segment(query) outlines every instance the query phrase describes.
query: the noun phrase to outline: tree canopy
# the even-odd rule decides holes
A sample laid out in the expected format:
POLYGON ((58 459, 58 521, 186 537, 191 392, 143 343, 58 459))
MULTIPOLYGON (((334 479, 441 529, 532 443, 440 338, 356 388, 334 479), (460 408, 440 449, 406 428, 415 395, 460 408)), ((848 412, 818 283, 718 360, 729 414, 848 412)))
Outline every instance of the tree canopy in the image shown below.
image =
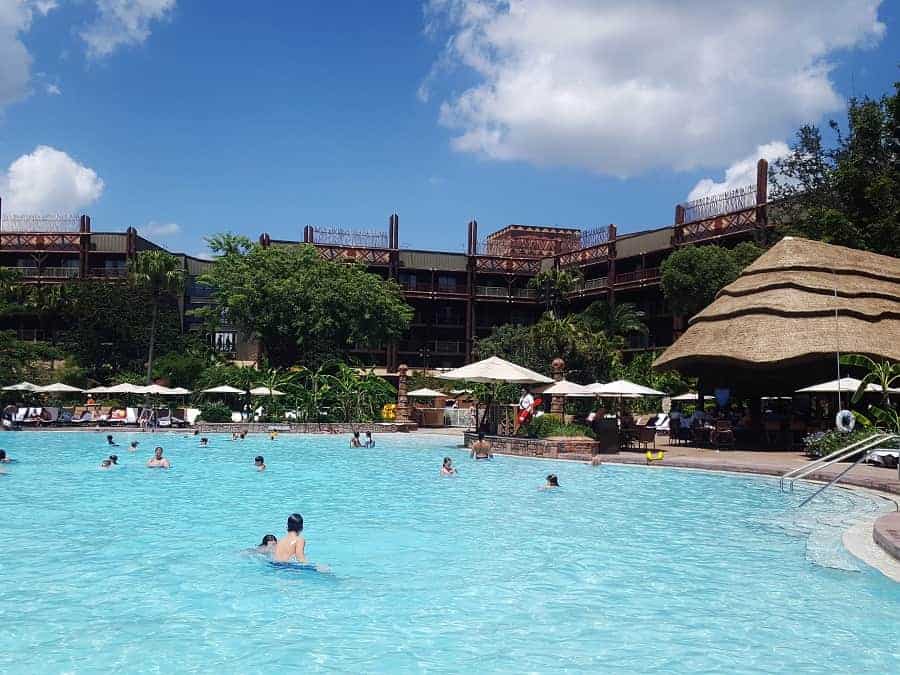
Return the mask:
POLYGON ((761 248, 749 242, 743 242, 731 250, 716 245, 688 246, 675 251, 664 260, 661 266, 661 287, 669 306, 675 314, 692 316, 711 303, 719 290, 736 279, 745 267, 758 257, 763 252, 761 248))
POLYGON ((356 265, 323 260, 312 246, 262 246, 233 235, 220 235, 209 242, 217 257, 211 269, 198 280, 211 287, 214 304, 206 314, 211 321, 224 316, 237 327, 259 339, 270 364, 276 368, 298 364, 315 366, 335 358, 342 358, 354 345, 374 347, 399 337, 408 326, 414 311, 404 302, 398 285, 356 265))
POLYGON ((798 132, 790 153, 772 166, 772 198, 777 201, 784 233, 792 233, 826 242, 900 257, 900 85, 895 83, 894 92, 875 100, 868 98, 850 99, 845 130, 834 120, 829 125, 834 138, 833 144, 826 143, 819 128, 813 125, 804 126, 798 132))

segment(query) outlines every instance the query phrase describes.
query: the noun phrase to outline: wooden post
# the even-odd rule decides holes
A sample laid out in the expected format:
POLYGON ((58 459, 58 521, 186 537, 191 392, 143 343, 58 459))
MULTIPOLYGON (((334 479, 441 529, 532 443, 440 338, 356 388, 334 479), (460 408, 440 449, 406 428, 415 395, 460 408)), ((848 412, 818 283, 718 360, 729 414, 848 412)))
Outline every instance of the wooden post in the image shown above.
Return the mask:
MULTIPOLYGON (((555 382, 559 382, 564 379, 565 371, 565 364, 564 360, 560 358, 555 358, 551 364, 551 376, 555 382)), ((565 396, 561 395, 553 395, 551 399, 551 414, 564 418, 565 412, 565 396)))
POLYGON ((407 377, 408 367, 404 364, 400 364, 397 369, 398 375, 398 397, 396 411, 396 421, 402 423, 409 422, 409 407, 407 393, 407 377))

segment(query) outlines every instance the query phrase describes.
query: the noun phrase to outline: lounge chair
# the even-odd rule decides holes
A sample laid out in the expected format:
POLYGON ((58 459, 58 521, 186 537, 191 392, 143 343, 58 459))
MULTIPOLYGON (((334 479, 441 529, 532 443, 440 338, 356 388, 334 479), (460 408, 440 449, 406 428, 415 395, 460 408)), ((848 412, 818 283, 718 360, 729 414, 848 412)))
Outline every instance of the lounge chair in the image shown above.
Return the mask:
POLYGON ((639 448, 646 449, 650 447, 655 448, 656 429, 654 427, 645 425, 636 428, 636 432, 633 438, 634 444, 639 448))
POLYGON ((106 420, 107 423, 111 425, 123 425, 126 423, 127 413, 126 409, 117 408, 112 410, 111 410, 106 420))
POLYGON ((13 422, 17 425, 21 425, 24 421, 30 409, 31 408, 25 407, 19 407, 16 412, 13 418, 13 422))
POLYGON ((44 407, 40 416, 41 420, 40 424, 45 424, 52 425, 57 423, 59 416, 59 408, 55 407, 44 407))
POLYGON ((64 424, 66 425, 71 424, 74 417, 74 410, 71 408, 62 408, 59 415, 58 422, 60 424, 64 424))
POLYGON ((27 412, 21 424, 30 425, 39 426, 43 421, 41 417, 42 409, 41 407, 31 407, 27 409, 27 412))
POLYGON ((129 425, 138 425, 138 409, 130 407, 126 409, 126 415, 125 419, 124 424, 129 425))
POLYGON ((94 420, 93 412, 87 409, 82 408, 80 409, 76 408, 75 414, 71 421, 72 424, 77 425, 91 424, 94 420), (81 411, 79 416, 79 410, 81 411))
POLYGON ((650 420, 647 426, 653 427, 659 433, 669 434, 669 416, 664 413, 659 413, 655 418, 650 420))

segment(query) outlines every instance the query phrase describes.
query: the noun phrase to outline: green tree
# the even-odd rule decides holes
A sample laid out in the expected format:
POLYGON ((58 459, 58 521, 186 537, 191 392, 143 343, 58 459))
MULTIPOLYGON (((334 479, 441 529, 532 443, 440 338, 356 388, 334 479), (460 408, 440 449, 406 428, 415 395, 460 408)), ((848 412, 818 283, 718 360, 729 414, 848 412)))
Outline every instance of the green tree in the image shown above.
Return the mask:
MULTIPOLYGON (((99 382, 107 382, 119 373, 144 370, 150 334, 150 308, 152 300, 148 290, 121 283, 84 280, 67 288, 68 302, 58 321, 57 343, 66 352, 72 355, 75 363, 84 368, 88 377, 99 382)), ((186 336, 182 335, 180 314, 175 298, 167 298, 160 305, 155 334, 155 343, 159 353, 184 352, 186 336)))
MULTIPOLYGON (((56 325, 64 311, 68 307, 70 300, 69 286, 58 284, 52 285, 36 285, 28 288, 24 309, 37 318, 41 331, 52 347, 56 345, 56 325)), ((54 359, 50 360, 50 370, 54 369, 54 359)))
POLYGON ((664 296, 673 312, 680 315, 692 316, 710 304, 721 289, 735 280, 746 266, 758 257, 764 250, 751 243, 745 242, 731 250, 715 245, 689 246, 676 250, 664 260, 661 266, 661 285, 664 296))
POLYGON ((404 302, 398 285, 360 267, 322 259, 314 247, 306 245, 294 246, 226 245, 215 239, 209 242, 217 257, 211 269, 199 280, 212 288, 213 306, 204 316, 214 322, 224 314, 241 330, 258 338, 270 363, 277 367, 289 367, 299 363, 314 367, 335 359, 343 358, 354 345, 377 346, 399 337, 408 326, 414 311, 404 302))
POLYGON ((591 330, 604 332, 609 339, 624 338, 632 334, 640 334, 645 335, 650 331, 643 321, 645 314, 632 303, 620 303, 612 305, 605 301, 594 301, 585 311, 582 315, 585 325, 591 330))
POLYGON ((150 295, 151 319, 147 357, 147 385, 152 384, 153 361, 157 322, 161 305, 184 293, 185 277, 183 264, 174 256, 164 251, 146 251, 140 253, 129 262, 128 273, 129 282, 134 286, 146 290, 150 295))
POLYGON ((577 269, 551 268, 539 273, 529 281, 529 287, 536 290, 547 311, 559 317, 559 311, 566 303, 567 296, 578 289, 583 280, 583 274, 577 269))
POLYGON ((895 83, 893 92, 876 100, 868 98, 850 99, 844 131, 838 122, 832 120, 829 125, 834 137, 834 143, 825 143, 819 128, 809 124, 798 131, 790 154, 775 163, 771 170, 772 198, 778 202, 779 220, 784 224, 783 234, 795 233, 809 238, 898 257, 900 253, 900 124, 900 83, 895 83))

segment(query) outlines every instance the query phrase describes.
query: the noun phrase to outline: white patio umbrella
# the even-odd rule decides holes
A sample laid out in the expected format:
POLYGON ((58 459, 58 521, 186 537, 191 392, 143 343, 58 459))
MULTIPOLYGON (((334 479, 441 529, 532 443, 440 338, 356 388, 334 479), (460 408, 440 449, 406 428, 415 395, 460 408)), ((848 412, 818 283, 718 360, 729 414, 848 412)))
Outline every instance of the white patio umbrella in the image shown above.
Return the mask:
POLYGON ((283 396, 287 394, 278 390, 262 386, 261 387, 257 387, 250 390, 249 393, 254 396, 283 396))
POLYGON ((442 392, 427 388, 421 388, 408 393, 406 396, 416 398, 425 398, 446 397, 446 394, 442 393, 442 392))
POLYGON ((80 388, 65 384, 60 382, 57 382, 49 385, 37 387, 34 391, 41 393, 80 393, 84 391, 80 388))
POLYGON ((592 397, 596 395, 587 387, 567 380, 562 380, 544 388, 539 392, 543 395, 551 395, 569 397, 592 397))
POLYGON ((170 395, 180 395, 182 396, 192 394, 191 390, 181 387, 176 387, 170 390, 170 395))
POLYGON ((597 387, 589 386, 593 393, 600 396, 619 397, 665 396, 666 393, 625 380, 617 380, 597 387))
POLYGON ((449 380, 461 380, 480 383, 551 384, 554 380, 539 373, 494 356, 462 367, 438 374, 438 378, 449 380))
POLYGON ((110 392, 110 388, 105 386, 98 386, 84 390, 85 393, 92 394, 106 394, 110 392))
POLYGON ((103 392, 99 393, 116 394, 143 394, 148 393, 147 387, 125 382, 127 383, 122 383, 109 387, 103 392))
MULTIPOLYGON (((799 393, 841 393, 845 392, 856 393, 862 381, 851 377, 844 377, 839 380, 834 380, 810 386, 796 390, 799 393)), ((874 383, 869 383, 866 388, 866 392, 882 392, 882 387, 874 383)), ((888 392, 893 393, 900 392, 900 389, 889 388, 888 392)))
POLYGON ((689 392, 681 395, 671 397, 671 401, 698 401, 699 394, 695 392, 689 392))
POLYGON ((210 388, 202 390, 202 393, 223 394, 237 394, 244 395, 248 392, 228 385, 221 385, 219 386, 210 388))
POLYGON ((37 390, 38 386, 24 380, 23 382, 1 388, 5 391, 24 391, 33 392, 37 390))

